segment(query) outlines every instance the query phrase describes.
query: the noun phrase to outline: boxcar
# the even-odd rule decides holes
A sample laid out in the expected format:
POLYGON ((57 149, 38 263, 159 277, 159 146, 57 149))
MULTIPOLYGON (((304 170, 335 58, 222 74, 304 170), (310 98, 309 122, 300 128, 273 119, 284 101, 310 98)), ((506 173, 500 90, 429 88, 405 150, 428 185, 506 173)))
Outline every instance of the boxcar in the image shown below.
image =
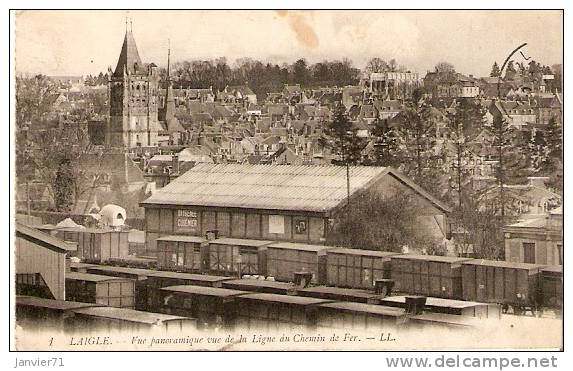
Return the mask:
POLYGON ((462 258, 441 256, 419 255, 397 255, 391 257, 391 277, 395 282, 395 291, 403 293, 454 299, 460 299, 462 295, 461 268, 461 263, 470 259, 462 258))
POLYGON ((160 290, 160 300, 157 308, 159 312, 175 315, 189 316, 198 319, 198 328, 223 328, 232 329, 235 325, 238 310, 236 297, 247 293, 243 291, 219 288, 189 285, 180 285, 176 286, 165 287, 160 290))
POLYGON ((300 296, 318 298, 339 301, 346 301, 375 304, 379 303, 380 296, 368 291, 359 289, 353 289, 323 286, 315 286, 313 287, 309 287, 297 290, 296 294, 300 296))
POLYGON ((327 279, 326 284, 332 286, 354 288, 373 289, 375 280, 390 277, 390 256, 398 255, 397 253, 344 248, 336 248, 327 251, 327 279))
POLYGON ((191 285, 208 287, 221 288, 224 281, 232 278, 224 277, 189 273, 185 273, 165 271, 155 271, 148 276, 147 285, 148 301, 150 309, 158 306, 158 300, 160 300, 160 290, 165 287, 183 285, 191 285))
POLYGON ((135 299, 134 308, 138 310, 147 310, 150 305, 149 300, 149 276, 157 272, 158 271, 147 269, 112 266, 106 266, 100 265, 87 268, 87 273, 102 275, 106 276, 126 278, 134 281, 135 293, 135 299))
POLYGON ((329 302, 321 299, 301 297, 288 295, 283 295, 263 293, 251 293, 249 294, 241 295, 237 297, 238 307, 238 317, 237 326, 242 329, 244 328, 256 330, 269 330, 292 329, 295 327, 306 328, 313 328, 316 326, 317 314, 317 305, 329 302))
POLYGON ((123 308, 105 307, 87 307, 73 310, 74 314, 73 318, 67 318, 66 329, 72 331, 80 332, 93 331, 109 333, 114 331, 129 332, 156 331, 161 330, 164 332, 173 334, 195 329, 197 325, 196 319, 186 317, 157 313, 153 313, 123 308))
MULTIPOLYGON (((491 303, 480 303, 476 302, 447 299, 431 297, 427 297, 424 309, 428 312, 468 316, 482 318, 499 319, 501 316, 501 309, 500 305, 491 303)), ((406 309, 406 296, 393 296, 383 298, 380 302, 384 305, 403 308, 406 309)))
POLYGON ((90 263, 99 263, 104 262, 112 258, 121 258, 129 256, 128 235, 128 231, 118 231, 107 229, 84 229, 74 228, 78 234, 78 245, 77 256, 90 263))
POLYGON ((319 305, 317 326, 321 328, 348 329, 358 329, 362 330, 367 329, 371 330, 375 329, 390 328, 402 325, 408 319, 404 309, 379 305, 351 302, 333 302, 319 305))
POLYGON ((498 303, 507 306, 512 306, 516 314, 520 314, 525 308, 530 308, 533 312, 539 301, 538 295, 540 275, 540 270, 542 266, 533 264, 517 263, 502 261, 480 260, 470 260, 462 264, 463 299, 473 301, 493 303, 498 303))
POLYGON ((135 283, 132 279, 113 277, 86 273, 72 272, 67 272, 65 279, 66 285, 65 289, 66 293, 66 300, 83 302, 100 304, 117 307, 134 308, 135 283))
POLYGON ((284 295, 291 294, 295 293, 294 285, 291 283, 273 281, 256 279, 240 279, 238 280, 228 280, 222 282, 222 287, 232 289, 252 292, 267 293, 280 294, 284 295))
POLYGON ((274 241, 242 239, 232 238, 219 238, 214 240, 209 241, 209 259, 207 272, 213 274, 218 274, 240 276, 244 274, 248 274, 267 275, 267 246, 274 241))
POLYGON ((47 330, 54 331, 63 331, 65 318, 73 315, 72 310, 82 308, 101 306, 100 304, 48 299, 28 296, 16 296, 15 320, 17 324, 27 331, 43 331, 47 330))
POLYGON ((550 266, 541 269, 541 296, 542 304, 544 307, 561 310, 563 303, 563 266, 550 266))
POLYGON ((312 282, 316 284, 323 284, 326 280, 326 254, 327 250, 333 248, 328 246, 283 242, 271 244, 267 246, 267 274, 275 278, 276 280, 290 282, 294 281, 294 273, 303 271, 312 273, 312 282))
POLYGON ((161 269, 169 269, 193 272, 201 272, 206 270, 208 266, 208 250, 207 240, 201 237, 193 236, 187 236, 176 235, 157 238, 157 266, 161 269))

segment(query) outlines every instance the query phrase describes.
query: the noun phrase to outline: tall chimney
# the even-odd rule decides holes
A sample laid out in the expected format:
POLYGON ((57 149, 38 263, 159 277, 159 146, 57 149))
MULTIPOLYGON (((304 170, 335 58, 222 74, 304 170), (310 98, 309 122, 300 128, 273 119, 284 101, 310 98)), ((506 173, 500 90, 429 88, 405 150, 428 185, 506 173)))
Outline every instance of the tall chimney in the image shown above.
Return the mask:
POLYGON ((179 158, 178 154, 173 154, 172 157, 172 174, 179 174, 179 158))

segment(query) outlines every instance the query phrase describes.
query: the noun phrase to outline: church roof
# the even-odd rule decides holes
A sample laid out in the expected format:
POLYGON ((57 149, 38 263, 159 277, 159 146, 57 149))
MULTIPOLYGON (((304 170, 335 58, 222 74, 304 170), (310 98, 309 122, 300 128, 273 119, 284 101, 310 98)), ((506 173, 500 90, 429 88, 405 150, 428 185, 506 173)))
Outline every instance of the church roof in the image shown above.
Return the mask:
POLYGON ((136 44, 133 35, 131 31, 126 31, 122 47, 116 68, 114 74, 116 76, 122 76, 126 70, 130 74, 145 73, 144 67, 140 58, 136 44))

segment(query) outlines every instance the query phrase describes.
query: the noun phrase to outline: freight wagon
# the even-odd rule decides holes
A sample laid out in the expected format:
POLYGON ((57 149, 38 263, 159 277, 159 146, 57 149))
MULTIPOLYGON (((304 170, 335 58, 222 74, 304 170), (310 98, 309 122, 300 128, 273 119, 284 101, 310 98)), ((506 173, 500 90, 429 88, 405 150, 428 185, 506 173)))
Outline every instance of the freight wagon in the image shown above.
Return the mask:
POLYGON ((541 269, 541 295, 542 305, 547 308, 553 309, 559 312, 562 310, 563 302, 563 266, 550 266, 541 269))
POLYGON ((407 316, 404 309, 379 305, 351 302, 333 302, 318 305, 317 327, 322 328, 328 328, 344 330, 350 329, 369 330, 376 330, 392 328, 402 325, 407 321, 407 316))
MULTIPOLYGON (((427 297, 424 307, 424 311, 435 313, 442 313, 447 314, 468 316, 482 318, 497 319, 501 318, 501 308, 498 304, 488 303, 480 303, 476 302, 447 299, 431 297, 427 297)), ((406 296, 392 296, 390 297, 386 297, 381 300, 382 305, 402 308, 407 309, 406 296)))
POLYGON ((198 319, 198 328, 224 328, 231 329, 235 326, 238 310, 238 304, 235 297, 247 293, 243 291, 219 288, 189 285, 180 285, 161 288, 159 295, 160 299, 154 309, 160 312, 175 315, 189 316, 198 319))
POLYGON ((390 257, 399 254, 397 253, 344 248, 335 248, 327 251, 327 279, 326 284, 330 286, 367 289, 373 289, 376 279, 390 278, 390 257))
POLYGON ((115 277, 126 278, 134 281, 135 297, 135 301, 134 306, 136 310, 147 310, 150 304, 149 299, 148 288, 149 284, 148 280, 149 276, 157 272, 157 271, 146 269, 98 265, 94 265, 87 268, 87 273, 115 277))
POLYGON ((139 333, 152 330, 155 335, 156 331, 161 330, 163 334, 172 334, 185 333, 190 330, 196 329, 198 320, 191 318, 158 313, 153 313, 123 308, 105 307, 91 307, 75 309, 73 319, 67 320, 66 329, 79 333, 86 332, 103 332, 107 334, 115 332, 135 332, 139 333))
POLYGON ((435 329, 458 330, 458 331, 471 329, 480 325, 480 320, 471 317, 439 313, 423 313, 410 316, 408 322, 408 328, 416 330, 421 329, 435 329))
POLYGON ((86 262, 94 263, 99 263, 104 262, 112 258, 121 258, 129 256, 128 235, 128 231, 117 231, 101 229, 82 229, 79 236, 77 256, 81 258, 86 262))
POLYGON ((133 308, 135 303, 135 284, 133 280, 125 278, 120 278, 86 273, 72 272, 66 272, 65 283, 66 300, 99 304, 117 307, 133 308))
POLYGON ((157 239, 157 265, 159 269, 166 269, 193 272, 204 272, 208 266, 208 249, 207 240, 201 237, 193 236, 179 236, 170 236, 162 237, 157 239))
POLYGON ((79 333, 83 335, 104 330, 108 333, 113 330, 128 331, 154 330, 161 329, 170 333, 183 331, 196 328, 196 320, 191 318, 138 311, 126 308, 119 308, 104 306, 98 304, 17 296, 16 301, 16 321, 26 332, 43 331, 59 331, 79 333))
POLYGON ((461 263, 470 259, 454 257, 422 255, 396 255, 390 257, 391 261, 391 277, 395 282, 395 291, 402 293, 427 296, 455 299, 461 299, 462 295, 461 268, 461 263))
POLYGON ((74 242, 78 244, 77 250, 71 255, 79 258, 91 263, 101 263, 113 258, 127 257, 129 254, 128 231, 118 231, 110 229, 102 229, 78 227, 59 228, 54 226, 43 226, 37 228, 68 242, 74 242))
POLYGON ((209 241, 208 267, 206 273, 236 276, 240 277, 244 274, 251 275, 267 275, 267 245, 274 243, 272 241, 229 238, 219 238, 214 240, 209 241))
POLYGON ((326 280, 326 253, 331 247, 320 245, 313 245, 284 242, 271 244, 267 246, 267 274, 279 281, 294 282, 294 272, 307 272, 312 273, 312 283, 317 284, 323 284, 326 280))
POLYGON ((521 314, 528 310, 533 314, 539 304, 540 271, 543 266, 532 264, 485 260, 471 260, 462 263, 463 300, 503 304, 505 311, 512 306, 514 314, 521 314))
POLYGON ((16 296, 16 302, 15 315, 16 323, 28 332, 55 331, 62 331, 64 328, 65 319, 73 314, 74 309, 102 306, 100 304, 48 299, 29 296, 16 296))
POLYGON ((238 314, 237 327, 255 330, 282 330, 287 329, 291 330, 296 327, 307 329, 316 327, 317 314, 318 312, 317 305, 329 302, 321 299, 301 297, 288 295, 284 295, 261 293, 251 293, 242 295, 236 297, 238 304, 238 314))

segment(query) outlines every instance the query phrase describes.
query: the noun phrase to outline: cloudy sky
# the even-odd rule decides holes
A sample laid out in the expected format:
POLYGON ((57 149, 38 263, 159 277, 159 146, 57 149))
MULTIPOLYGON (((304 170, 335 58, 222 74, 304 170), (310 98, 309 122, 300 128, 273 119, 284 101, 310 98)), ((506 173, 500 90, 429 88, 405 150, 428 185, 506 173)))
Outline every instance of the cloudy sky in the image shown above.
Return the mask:
POLYGON ((236 58, 247 57, 279 63, 291 62, 303 56, 311 63, 326 59, 349 58, 358 68, 363 68, 371 57, 391 58, 413 70, 424 73, 440 61, 447 61, 453 64, 459 72, 477 75, 488 75, 494 59, 500 64, 512 50, 522 43, 528 42, 523 54, 545 64, 561 63, 563 38, 562 15, 560 11, 386 11, 131 11, 21 11, 16 17, 16 67, 18 72, 41 73, 52 75, 74 75, 105 72, 108 66, 115 67, 125 32, 125 16, 133 18, 133 32, 143 61, 165 66, 168 40, 171 40, 172 57, 174 61, 190 59, 213 59, 224 55, 231 64, 236 58))

